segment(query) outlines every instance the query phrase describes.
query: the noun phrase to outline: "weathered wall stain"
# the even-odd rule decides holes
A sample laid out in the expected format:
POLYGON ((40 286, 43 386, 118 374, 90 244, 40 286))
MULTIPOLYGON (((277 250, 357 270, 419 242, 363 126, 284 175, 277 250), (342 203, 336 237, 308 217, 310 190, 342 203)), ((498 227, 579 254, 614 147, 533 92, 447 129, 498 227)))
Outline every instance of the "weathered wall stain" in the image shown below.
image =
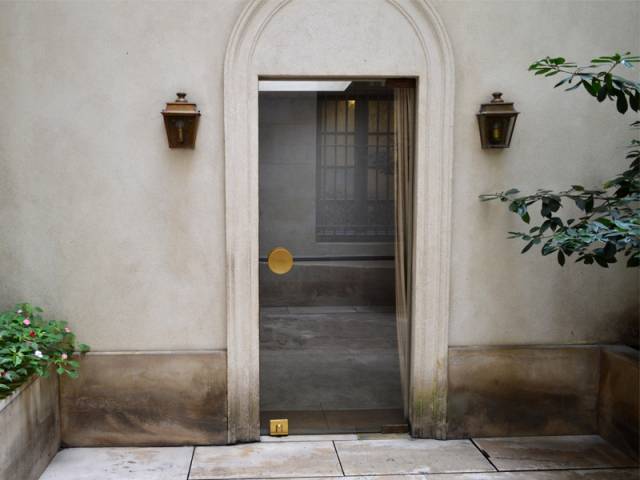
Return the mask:
POLYGON ((157 445, 225 444, 227 439, 226 382, 226 354, 222 352, 111 354, 88 355, 82 362, 82 374, 78 380, 64 379, 61 383, 62 440, 68 446, 128 445, 132 446, 157 445))
POLYGON ((606 439, 626 452, 637 457, 639 452, 640 424, 639 414, 640 410, 640 372, 638 351, 625 347, 602 348, 600 366, 600 390, 598 410, 599 421, 598 428, 600 434, 606 439))
POLYGON ((600 359, 598 347, 491 347, 449 348, 448 438, 460 438, 474 436, 591 434, 597 432, 597 409, 600 359))
POLYGON ((0 480, 37 480, 58 450, 60 443, 60 430, 58 390, 58 378, 54 374, 49 377, 37 379, 25 386, 16 397, 0 402, 0 480))

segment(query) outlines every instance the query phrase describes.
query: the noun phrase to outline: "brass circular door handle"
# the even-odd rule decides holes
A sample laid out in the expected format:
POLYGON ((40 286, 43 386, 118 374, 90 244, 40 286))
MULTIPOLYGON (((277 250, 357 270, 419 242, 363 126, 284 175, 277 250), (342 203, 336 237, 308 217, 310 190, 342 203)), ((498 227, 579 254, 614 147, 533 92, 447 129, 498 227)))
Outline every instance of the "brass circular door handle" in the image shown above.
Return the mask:
POLYGON ((293 256, 286 248, 282 247, 276 247, 269 253, 267 261, 269 269, 274 273, 279 275, 283 275, 287 273, 292 269, 293 265, 293 256))

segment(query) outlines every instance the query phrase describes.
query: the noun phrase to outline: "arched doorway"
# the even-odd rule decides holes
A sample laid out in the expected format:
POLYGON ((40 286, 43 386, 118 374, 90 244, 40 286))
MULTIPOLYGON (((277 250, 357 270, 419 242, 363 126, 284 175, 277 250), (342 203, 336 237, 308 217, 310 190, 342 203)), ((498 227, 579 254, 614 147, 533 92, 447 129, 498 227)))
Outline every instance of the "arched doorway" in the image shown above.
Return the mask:
POLYGON ((453 151, 454 64, 450 45, 438 15, 425 0, 358 0, 352 1, 267 0, 253 2, 245 8, 232 33, 226 52, 224 82, 225 155, 228 421, 229 443, 259 440, 259 424, 258 173, 258 78, 263 77, 412 77, 417 80, 416 149, 413 288, 411 295, 412 314, 410 335, 409 418, 413 436, 442 438, 446 437, 446 410, 451 216, 450 212, 453 151))

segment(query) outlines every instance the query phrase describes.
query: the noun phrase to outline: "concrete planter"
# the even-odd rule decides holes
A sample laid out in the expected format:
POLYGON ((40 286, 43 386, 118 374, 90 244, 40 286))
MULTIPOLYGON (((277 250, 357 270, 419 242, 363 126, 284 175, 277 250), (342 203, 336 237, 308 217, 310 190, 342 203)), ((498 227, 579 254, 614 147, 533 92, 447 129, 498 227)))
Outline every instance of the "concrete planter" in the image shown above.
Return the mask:
POLYGON ((0 401, 0 480, 37 480, 59 448, 60 444, 60 429, 58 379, 56 375, 52 375, 48 378, 33 378, 14 392, 11 396, 0 401))

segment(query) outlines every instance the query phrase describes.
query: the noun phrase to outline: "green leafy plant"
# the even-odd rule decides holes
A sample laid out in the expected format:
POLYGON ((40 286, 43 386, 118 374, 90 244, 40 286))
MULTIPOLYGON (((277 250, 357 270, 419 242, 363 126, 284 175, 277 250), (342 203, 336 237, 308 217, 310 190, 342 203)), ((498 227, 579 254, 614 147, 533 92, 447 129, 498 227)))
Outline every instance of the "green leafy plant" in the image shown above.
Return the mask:
MULTIPOLYGON (((640 140, 632 139, 626 159, 631 162, 629 168, 598 188, 588 189, 581 185, 574 185, 564 191, 557 192, 540 188, 533 194, 521 196, 518 189, 513 188, 506 191, 479 196, 482 201, 498 200, 509 203, 508 209, 517 215, 527 224, 531 223, 530 208, 536 204, 540 206, 541 223, 524 232, 509 232, 510 237, 526 241, 522 254, 536 245, 542 245, 541 250, 542 255, 556 254, 559 265, 564 265, 568 256, 577 255, 576 262, 599 265, 605 268, 616 262, 619 255, 627 257, 627 267, 640 267, 640 140), (563 201, 570 201, 582 212, 580 217, 564 219, 557 214, 563 206, 563 201)), ((618 66, 633 68, 634 64, 640 62, 640 57, 627 53, 594 58, 589 65, 579 66, 560 57, 547 57, 532 64, 529 69, 537 75, 552 76, 560 74, 565 76, 554 86, 571 85, 565 90, 574 90, 581 86, 601 103, 606 100, 615 101, 617 111, 624 115, 629 109, 636 112, 640 111, 640 83, 629 80, 613 73, 618 66)), ((640 120, 631 124, 632 129, 639 130, 640 120)))
POLYGON ((26 303, 16 305, 14 310, 4 312, 0 314, 0 398, 6 397, 15 389, 34 375, 46 377, 52 368, 60 375, 67 375, 73 378, 77 377, 79 365, 76 348, 80 354, 89 351, 89 346, 82 344, 76 345, 75 335, 64 321, 50 320, 44 320, 41 315, 42 309, 26 303))
POLYGON ((633 68, 633 64, 640 62, 640 57, 627 52, 623 55, 618 53, 611 56, 603 56, 592 59, 588 65, 579 66, 575 63, 566 61, 563 57, 547 57, 536 62, 529 66, 529 71, 534 71, 535 75, 554 76, 560 74, 564 76, 553 88, 571 84, 565 91, 575 90, 581 86, 601 103, 606 99, 616 102, 617 110, 623 114, 630 108, 636 112, 640 110, 640 91, 638 83, 620 76, 613 73, 616 68, 623 66, 629 69, 633 68))

